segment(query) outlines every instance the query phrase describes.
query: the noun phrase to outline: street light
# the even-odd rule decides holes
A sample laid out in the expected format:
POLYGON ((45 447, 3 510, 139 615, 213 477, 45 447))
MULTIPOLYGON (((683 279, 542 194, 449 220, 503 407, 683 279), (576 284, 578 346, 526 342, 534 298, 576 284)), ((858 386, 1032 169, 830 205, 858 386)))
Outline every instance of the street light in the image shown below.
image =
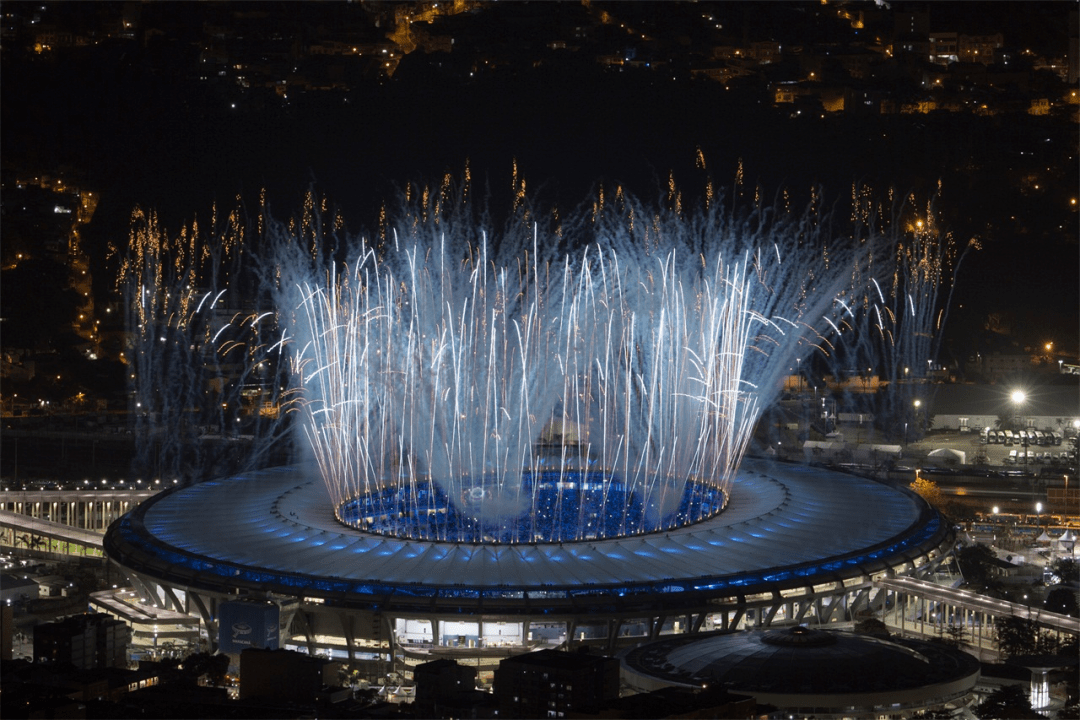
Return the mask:
POLYGON ((1064 482, 1064 504, 1066 520, 1066 524, 1068 522, 1067 519, 1069 508, 1068 486, 1069 478, 1067 474, 1063 474, 1064 482))

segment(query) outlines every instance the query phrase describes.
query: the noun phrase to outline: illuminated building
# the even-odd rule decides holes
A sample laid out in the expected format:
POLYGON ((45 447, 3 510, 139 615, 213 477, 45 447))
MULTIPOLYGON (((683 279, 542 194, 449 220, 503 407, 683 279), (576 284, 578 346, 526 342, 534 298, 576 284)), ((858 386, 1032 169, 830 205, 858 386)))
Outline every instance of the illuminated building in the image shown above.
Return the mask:
POLYGON ((386 659, 423 661, 445 656, 497 659, 530 649, 587 644, 611 650, 668 634, 798 623, 840 622, 874 605, 874 579, 894 574, 925 574, 941 563, 953 542, 952 530, 914 493, 839 473, 749 459, 743 463, 728 509, 703 522, 662 532, 592 541, 508 545, 425 541, 372 534, 343 525, 335 517, 325 486, 313 470, 296 467, 275 468, 173 490, 149 499, 110 528, 104 542, 106 552, 150 603, 199 616, 216 644, 219 606, 242 595, 276 598, 281 606, 282 646, 359 662, 373 673, 387 671, 386 659))

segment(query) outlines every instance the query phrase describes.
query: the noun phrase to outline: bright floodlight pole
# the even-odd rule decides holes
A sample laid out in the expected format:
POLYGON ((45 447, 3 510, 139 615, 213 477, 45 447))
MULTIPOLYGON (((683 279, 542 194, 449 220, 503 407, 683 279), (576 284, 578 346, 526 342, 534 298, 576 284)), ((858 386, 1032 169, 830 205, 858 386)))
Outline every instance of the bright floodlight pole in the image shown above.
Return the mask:
POLYGON ((1064 502, 1066 521, 1066 527, 1068 527, 1069 499, 1068 488, 1069 481, 1069 477, 1067 473, 1063 475, 1064 483, 1064 502))
MULTIPOLYGON (((920 432, 922 427, 922 424, 920 420, 919 413, 921 405, 921 400, 916 398, 913 402, 914 412, 914 421, 916 425, 917 433, 920 432)), ((917 434, 917 438, 921 436, 917 434)))
POLYGON ((1023 428, 1024 424, 1023 418, 1020 411, 1026 399, 1025 393, 1021 390, 1014 390, 1011 394, 1011 400, 1017 407, 1017 414, 1020 419, 1021 430, 1022 434, 1022 444, 1024 455, 1024 464, 1027 465, 1027 452, 1028 442, 1026 429, 1023 428))

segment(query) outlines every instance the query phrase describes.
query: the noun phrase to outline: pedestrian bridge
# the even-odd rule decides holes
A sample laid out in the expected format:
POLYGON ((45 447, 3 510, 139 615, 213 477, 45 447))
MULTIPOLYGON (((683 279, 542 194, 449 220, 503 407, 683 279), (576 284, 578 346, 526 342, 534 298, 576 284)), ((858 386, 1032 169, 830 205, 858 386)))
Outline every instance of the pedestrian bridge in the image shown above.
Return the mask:
POLYGON ((36 552, 92 557, 103 557, 102 544, 104 536, 102 532, 87 530, 7 510, 0 510, 0 545, 16 549, 24 549, 36 552))
POLYGON ((966 590, 954 588, 907 576, 880 578, 873 585, 880 590, 874 600, 882 610, 882 617, 887 617, 890 625, 922 634, 940 632, 950 626, 958 626, 971 633, 971 641, 981 643, 985 631, 987 639, 993 638, 993 624, 991 618, 1015 617, 1035 622, 1040 628, 1080 636, 1080 619, 986 596, 966 590))
POLYGON ((156 494, 157 490, 38 490, 34 491, 0 491, 0 546, 35 552, 92 557, 102 557, 102 543, 103 535, 109 524, 142 502, 156 494))

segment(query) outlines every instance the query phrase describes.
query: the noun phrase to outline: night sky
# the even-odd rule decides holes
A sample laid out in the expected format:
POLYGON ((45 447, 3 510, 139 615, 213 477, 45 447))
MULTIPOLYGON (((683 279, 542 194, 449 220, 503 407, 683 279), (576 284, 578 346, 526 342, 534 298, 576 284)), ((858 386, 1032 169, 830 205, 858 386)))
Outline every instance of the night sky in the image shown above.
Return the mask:
MULTIPOLYGON (((332 29, 366 22, 383 5, 212 3, 145 4, 133 22, 133 38, 36 54, 5 36, 2 63, 2 149, 5 182, 22 173, 68 173, 102 197, 86 236, 102 278, 108 274, 103 248, 123 242, 133 206, 155 208, 170 227, 208 214, 211 203, 255 205, 264 187, 275 215, 293 214, 311 187, 339 207, 355 231, 373 226, 379 204, 407 181, 438 183, 446 173, 461 177, 467 162, 476 188, 488 187, 495 207, 509 194, 514 162, 541 204, 572 208, 588 201, 598 184, 619 185, 648 199, 661 195, 671 173, 689 199, 702 190, 710 175, 718 187, 730 187, 741 159, 748 188, 760 183, 766 198, 789 188, 795 203, 807 203, 811 186, 822 186, 826 203, 849 199, 853 182, 926 198, 943 187, 937 210, 960 243, 977 236, 983 249, 966 260, 957 288, 954 324, 966 344, 990 312, 1013 313, 1034 337, 1052 336, 1076 352, 1078 316, 1077 212, 1068 202, 1078 194, 1076 110, 1041 118, 1013 112, 983 118, 967 111, 918 114, 848 113, 796 118, 775 104, 768 85, 802 73, 799 63, 784 60, 757 77, 727 84, 691 78, 688 69, 722 39, 843 48, 870 41, 875 26, 857 32, 820 3, 623 4, 511 3, 434 21, 429 28, 458 38, 452 52, 411 52, 388 78, 361 67, 345 68, 346 91, 296 93, 285 103, 199 75, 200 49, 208 23, 284 44, 315 41, 332 29), (633 43, 605 26, 573 53, 547 47, 602 11, 650 37, 633 43), (611 70, 592 59, 609 49, 667 63, 664 69, 611 70), (723 29, 714 33, 702 24, 703 11, 712 12, 723 29), (1042 179, 1042 191, 1031 191, 1032 176, 1042 179), (695 167, 700 148, 707 170, 695 167)), ((1062 57, 1068 48, 1069 3, 980 3, 932 3, 933 25, 964 32, 1004 32, 1007 47, 1036 42, 1044 55, 1062 57)), ((126 10, 120 3, 6 3, 3 11, 23 17, 43 6, 40 22, 89 31, 126 10)), ((919 92, 907 75, 894 68, 862 82, 864 91, 902 97, 919 92)), ((1029 71, 1051 96, 1065 87, 1047 73, 1029 71)), ((926 10, 927 5, 897 3, 889 12, 926 10)), ((366 30, 375 41, 386 38, 385 26, 366 30)), ((876 27, 892 30, 892 19, 884 13, 876 27)), ((871 3, 850 3, 851 9, 882 10, 871 3)))

